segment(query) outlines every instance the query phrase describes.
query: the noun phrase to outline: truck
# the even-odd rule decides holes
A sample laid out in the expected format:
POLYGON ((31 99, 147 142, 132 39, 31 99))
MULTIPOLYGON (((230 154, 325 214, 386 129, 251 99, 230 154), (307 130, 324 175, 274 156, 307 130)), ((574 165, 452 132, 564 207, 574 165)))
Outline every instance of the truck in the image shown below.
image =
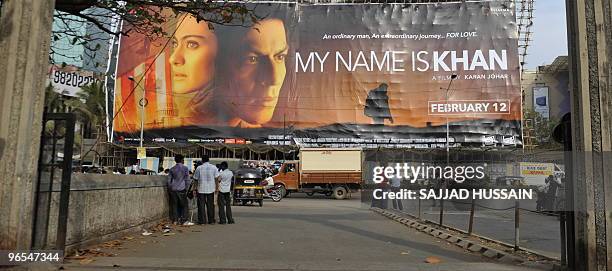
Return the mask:
POLYGON ((280 186, 282 192, 287 197, 290 193, 301 192, 305 193, 309 196, 319 193, 339 199, 343 199, 350 195, 353 191, 360 189, 363 182, 362 173, 362 164, 363 154, 361 149, 351 148, 302 148, 299 152, 299 160, 295 161, 284 161, 280 167, 278 174, 274 175, 273 179, 275 186, 280 186))
POLYGON ((524 183, 527 185, 544 185, 545 181, 548 176, 552 175, 558 178, 562 178, 565 176, 564 171, 564 165, 560 165, 555 163, 539 162, 516 162, 511 165, 512 167, 507 171, 514 176, 519 176, 524 178, 524 183))

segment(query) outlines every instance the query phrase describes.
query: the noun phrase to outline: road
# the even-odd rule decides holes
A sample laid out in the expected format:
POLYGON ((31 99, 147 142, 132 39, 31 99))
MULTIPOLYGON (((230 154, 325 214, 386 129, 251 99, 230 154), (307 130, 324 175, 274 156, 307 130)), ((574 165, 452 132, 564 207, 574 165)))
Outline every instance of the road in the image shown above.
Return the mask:
POLYGON ((455 246, 416 231, 376 214, 361 204, 358 196, 348 200, 334 200, 321 197, 307 198, 298 194, 277 203, 266 201, 263 208, 254 206, 234 206, 236 224, 181 227, 175 230, 176 235, 162 236, 158 233, 151 236, 138 236, 122 245, 123 249, 112 251, 116 257, 96 257, 93 262, 82 264, 78 261, 64 266, 65 270, 103 270, 107 269, 152 270, 193 270, 205 268, 212 270, 239 269, 260 270, 473 270, 533 270, 525 268, 492 262, 479 255, 469 253, 455 246), (441 260, 438 264, 425 263, 425 259, 431 255, 441 260))
MULTIPOLYGON (((558 217, 531 212, 524 209, 520 211, 519 228, 520 246, 527 249, 532 250, 549 257, 558 259, 561 255, 561 237, 558 217)), ((474 217, 473 233, 510 244, 514 244, 515 238, 515 225, 514 220, 515 214, 514 209, 502 210, 492 210, 477 207, 474 217)), ((448 202, 445 204, 444 221, 445 225, 466 231, 468 230, 469 218, 470 211, 463 210, 470 206, 459 206, 448 202)), ((422 201, 421 206, 421 218, 435 222, 439 222, 439 207, 432 207, 432 201, 422 201)), ((405 212, 418 217, 418 202, 415 200, 404 200, 403 203, 405 212)), ((506 205, 512 207, 512 202, 506 205)))

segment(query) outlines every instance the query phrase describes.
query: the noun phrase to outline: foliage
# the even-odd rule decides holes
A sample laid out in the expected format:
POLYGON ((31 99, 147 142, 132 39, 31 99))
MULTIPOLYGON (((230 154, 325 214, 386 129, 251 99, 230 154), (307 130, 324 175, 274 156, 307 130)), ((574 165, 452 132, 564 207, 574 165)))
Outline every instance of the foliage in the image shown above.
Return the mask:
POLYGON ((532 109, 524 109, 524 120, 531 120, 532 126, 537 145, 543 148, 553 148, 560 147, 560 144, 556 143, 552 138, 552 133, 555 127, 559 122, 558 120, 551 118, 549 119, 542 117, 542 115, 532 109))
POLYGON ((49 84, 45 89, 45 112, 60 112, 64 106, 63 100, 61 95, 53 90, 53 87, 49 84))
MULTIPOLYGON (((168 36, 162 27, 167 22, 182 13, 190 14, 200 21, 208 22, 211 28, 215 25, 243 25, 256 22, 260 18, 255 15, 253 11, 240 2, 200 0, 125 0, 121 1, 111 0, 56 0, 54 19, 62 27, 55 27, 51 37, 56 41, 62 38, 67 38, 72 45, 81 45, 85 47, 85 52, 92 52, 96 55, 96 50, 100 49, 101 42, 109 43, 109 39, 104 41, 101 34, 110 34, 110 36, 129 35, 133 33, 145 34, 152 39, 168 36), (100 32, 88 33, 83 33, 84 22, 95 25, 100 32), (118 20, 123 20, 128 27, 121 28, 117 27, 118 20), (162 10, 171 10, 175 16, 168 17, 162 10)), ((51 46, 50 58, 52 62, 54 53, 68 58, 75 58, 66 53, 69 48, 59 48, 51 46)))
POLYGON ((105 106, 106 99, 105 97, 103 81, 97 81, 88 85, 81 87, 81 91, 77 93, 77 99, 71 99, 65 103, 70 107, 72 112, 75 112, 80 119, 91 124, 93 128, 105 124, 106 111, 105 106))

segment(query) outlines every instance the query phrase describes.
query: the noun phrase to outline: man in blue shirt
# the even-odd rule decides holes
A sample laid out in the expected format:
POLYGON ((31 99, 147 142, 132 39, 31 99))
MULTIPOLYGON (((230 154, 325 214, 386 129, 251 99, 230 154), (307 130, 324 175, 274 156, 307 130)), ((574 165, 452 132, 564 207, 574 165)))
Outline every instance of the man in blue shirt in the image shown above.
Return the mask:
POLYGON ((168 177, 168 184, 170 203, 170 218, 174 224, 194 225, 187 220, 188 203, 187 198, 187 190, 190 185, 189 170, 184 164, 184 157, 179 154, 175 156, 176 164, 169 170, 168 177))

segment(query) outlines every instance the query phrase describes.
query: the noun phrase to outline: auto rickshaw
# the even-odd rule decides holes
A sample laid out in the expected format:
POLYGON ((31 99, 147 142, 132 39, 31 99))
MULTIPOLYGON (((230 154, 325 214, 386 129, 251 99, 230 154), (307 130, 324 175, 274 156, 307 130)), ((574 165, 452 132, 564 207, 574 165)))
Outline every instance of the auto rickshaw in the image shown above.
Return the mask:
POLYGON ((264 186, 262 185, 263 177, 260 172, 256 169, 250 168, 241 168, 236 170, 234 177, 233 190, 233 204, 236 205, 240 202, 243 206, 244 204, 257 202, 261 208, 263 206, 264 192, 264 186))

